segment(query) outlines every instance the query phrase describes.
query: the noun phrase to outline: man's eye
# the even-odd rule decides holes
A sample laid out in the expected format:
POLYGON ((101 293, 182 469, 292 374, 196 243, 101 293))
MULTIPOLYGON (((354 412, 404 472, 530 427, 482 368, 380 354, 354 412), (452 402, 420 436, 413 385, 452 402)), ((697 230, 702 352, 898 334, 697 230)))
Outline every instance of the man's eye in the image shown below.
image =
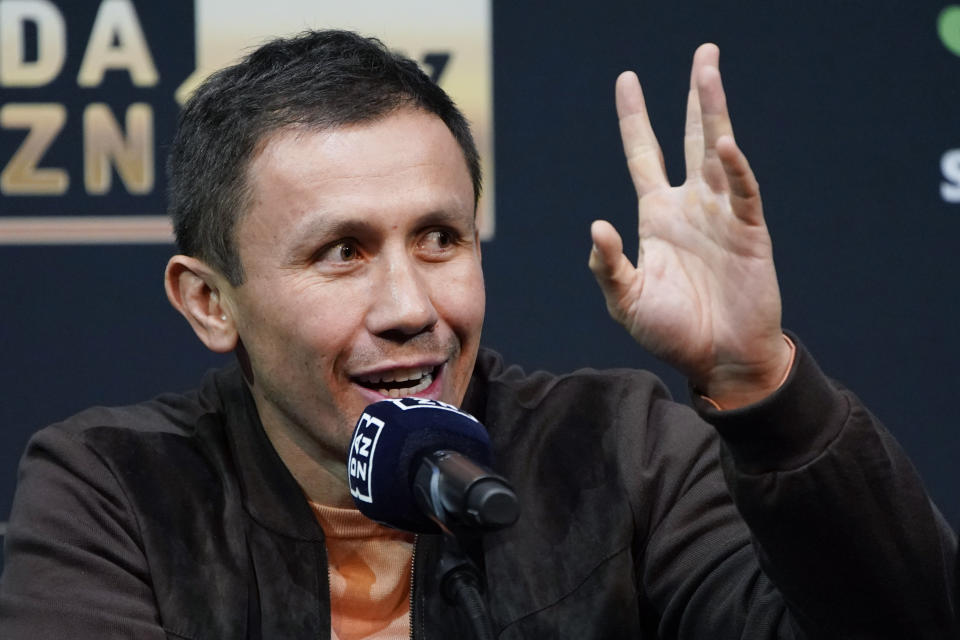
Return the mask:
POLYGON ((431 250, 443 250, 451 248, 456 244, 457 238, 455 233, 446 229, 435 229, 426 234, 421 244, 424 249, 431 250))
POLYGON ((359 250, 355 243, 346 240, 337 242, 327 247, 319 252, 318 257, 319 261, 338 263, 348 262, 356 260, 360 255, 359 250))
POLYGON ((343 243, 338 245, 337 244, 338 257, 343 261, 349 261, 357 257, 358 253, 356 249, 353 245, 343 243))

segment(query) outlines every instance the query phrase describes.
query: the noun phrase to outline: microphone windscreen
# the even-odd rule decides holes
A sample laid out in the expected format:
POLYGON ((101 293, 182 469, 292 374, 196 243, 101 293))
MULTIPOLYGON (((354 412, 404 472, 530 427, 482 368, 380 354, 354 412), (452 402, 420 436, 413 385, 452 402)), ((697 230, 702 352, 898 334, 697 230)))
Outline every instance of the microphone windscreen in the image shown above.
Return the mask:
POLYGON ((413 480, 422 457, 440 450, 455 451, 486 467, 492 466, 492 447, 486 430, 474 417, 450 405, 432 400, 412 397, 379 401, 368 406, 355 427, 347 463, 350 490, 357 508, 370 519, 395 528, 418 533, 436 533, 440 528, 420 510, 414 497, 413 480))

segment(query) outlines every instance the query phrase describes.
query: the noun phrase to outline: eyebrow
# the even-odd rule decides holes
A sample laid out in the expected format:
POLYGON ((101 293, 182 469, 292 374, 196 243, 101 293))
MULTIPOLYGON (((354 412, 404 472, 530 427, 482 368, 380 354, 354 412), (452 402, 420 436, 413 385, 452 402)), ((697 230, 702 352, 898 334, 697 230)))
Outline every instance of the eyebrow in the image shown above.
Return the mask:
POLYGON ((361 217, 339 217, 335 214, 323 212, 316 212, 307 216, 305 220, 296 226, 293 232, 297 238, 333 238, 358 235, 372 231, 373 225, 367 220, 361 217))
POLYGON ((432 210, 422 215, 418 221, 418 227, 441 226, 457 226, 462 225, 466 220, 468 230, 472 232, 476 224, 476 215, 472 210, 469 216, 463 217, 458 213, 448 209, 441 209, 439 210, 432 210))

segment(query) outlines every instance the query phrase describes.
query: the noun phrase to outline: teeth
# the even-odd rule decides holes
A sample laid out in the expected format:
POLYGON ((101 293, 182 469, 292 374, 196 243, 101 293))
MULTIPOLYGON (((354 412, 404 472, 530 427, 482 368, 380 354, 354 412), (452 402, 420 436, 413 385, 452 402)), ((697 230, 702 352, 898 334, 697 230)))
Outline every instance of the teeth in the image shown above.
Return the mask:
POLYGON ((362 376, 358 378, 362 383, 373 384, 380 382, 400 382, 419 379, 432 373, 434 367, 418 367, 414 368, 409 368, 395 369, 376 374, 372 374, 368 376, 362 376))
POLYGON ((358 382, 389 398, 401 398, 416 394, 426 389, 434 382, 434 367, 415 367, 396 369, 355 378, 358 382), (395 383, 414 382, 409 386, 391 386, 395 383), (391 384, 390 388, 384 387, 377 387, 381 384, 391 384))
POLYGON ((414 395, 428 388, 433 381, 433 376, 428 373, 427 375, 423 376, 419 383, 412 387, 404 388, 378 389, 379 392, 392 398, 399 398, 414 395))

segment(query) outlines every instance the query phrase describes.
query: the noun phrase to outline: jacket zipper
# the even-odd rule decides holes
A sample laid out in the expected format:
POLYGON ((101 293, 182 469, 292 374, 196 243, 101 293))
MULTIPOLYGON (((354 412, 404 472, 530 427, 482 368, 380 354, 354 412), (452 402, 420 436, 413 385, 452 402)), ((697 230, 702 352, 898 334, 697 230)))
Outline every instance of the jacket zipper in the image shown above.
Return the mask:
POLYGON ((415 612, 415 585, 416 563, 416 553, 419 540, 419 536, 415 533, 411 556, 411 572, 410 585, 409 606, 410 612, 409 614, 410 640, 415 640, 416 636, 415 631, 415 623, 416 619, 415 612))
MULTIPOLYGON (((327 604, 329 623, 329 629, 327 637, 332 639, 333 635, 332 618, 333 613, 332 608, 332 595, 331 591, 332 577, 331 573, 332 571, 329 559, 329 553, 326 546, 326 541, 324 538, 323 549, 327 572, 327 604)), ((320 640, 322 640, 324 636, 320 635, 320 640)))
MULTIPOLYGON (((409 607, 410 610, 409 615, 410 640, 415 640, 416 637, 414 623, 417 617, 414 615, 415 599, 414 595, 416 566, 416 553, 419 540, 419 536, 415 533, 411 556, 411 573, 410 584, 409 607)), ((329 559, 329 554, 324 544, 324 555, 326 560, 327 576, 327 586, 328 602, 331 602, 330 616, 332 616, 332 602, 330 599, 330 586, 332 582, 331 569, 329 559)))

